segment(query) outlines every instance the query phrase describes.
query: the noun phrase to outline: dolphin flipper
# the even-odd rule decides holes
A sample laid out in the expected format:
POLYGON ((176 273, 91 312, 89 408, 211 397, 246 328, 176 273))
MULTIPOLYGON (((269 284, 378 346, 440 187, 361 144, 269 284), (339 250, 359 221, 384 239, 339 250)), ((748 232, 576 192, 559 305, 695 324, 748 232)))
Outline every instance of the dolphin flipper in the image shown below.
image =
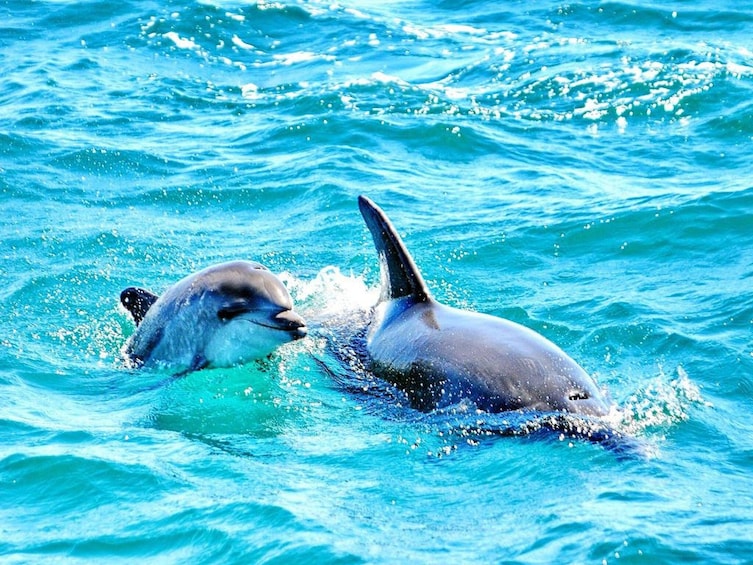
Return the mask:
POLYGON ((122 305, 128 310, 137 326, 140 324, 149 309, 157 300, 158 296, 147 290, 135 287, 129 287, 121 292, 120 299, 122 305))
POLYGON ((406 297, 411 297, 416 302, 425 302, 431 300, 431 296, 421 275, 410 254, 407 250, 397 232, 385 214, 375 203, 361 194, 358 199, 359 208, 367 226, 371 233, 380 258, 380 265, 386 277, 382 287, 382 301, 406 297))

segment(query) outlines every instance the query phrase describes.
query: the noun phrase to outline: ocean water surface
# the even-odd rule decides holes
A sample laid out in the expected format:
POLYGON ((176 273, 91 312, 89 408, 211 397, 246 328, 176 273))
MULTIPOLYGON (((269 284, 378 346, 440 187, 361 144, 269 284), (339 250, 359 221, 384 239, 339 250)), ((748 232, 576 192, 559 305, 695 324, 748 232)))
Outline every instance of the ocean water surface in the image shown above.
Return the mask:
POLYGON ((744 563, 753 556, 753 4, 746 2, 418 2, 5 0, 0 5, 0 310, 0 559, 5 562, 125 561, 239 563, 744 563), (377 256, 356 206, 359 193, 380 204, 398 228, 436 297, 448 304, 501 316, 529 326, 558 344, 591 373, 621 409, 614 424, 643 448, 629 457, 575 436, 537 433, 464 405, 424 415, 404 407, 397 393, 371 377, 352 342, 364 329, 380 283, 377 256), (121 289, 136 284, 158 292, 201 267, 232 259, 258 260, 281 275, 311 326, 310 335, 262 361, 170 379, 169 372, 128 369, 120 351, 135 327, 117 301, 121 289))

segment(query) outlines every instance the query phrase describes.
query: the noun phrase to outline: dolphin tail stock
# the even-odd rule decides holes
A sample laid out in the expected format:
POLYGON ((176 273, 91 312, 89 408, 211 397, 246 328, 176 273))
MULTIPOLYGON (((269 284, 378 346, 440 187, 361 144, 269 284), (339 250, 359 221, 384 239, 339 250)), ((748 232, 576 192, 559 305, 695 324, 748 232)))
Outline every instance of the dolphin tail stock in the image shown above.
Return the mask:
POLYGON ((529 438, 536 441, 542 440, 556 442, 584 442, 600 447, 622 461, 637 461, 649 459, 653 454, 650 444, 641 438, 628 434, 597 418, 589 418, 570 413, 543 413, 535 411, 520 411, 485 414, 483 418, 475 413, 473 422, 457 421, 455 416, 448 420, 451 424, 450 429, 456 429, 464 435, 473 434, 483 437, 506 437, 529 438))
POLYGON ((129 287, 121 292, 120 297, 121 304, 127 309, 138 327, 149 309, 157 301, 158 296, 147 290, 135 287, 129 287))
POLYGON ((431 295, 420 273, 411 256, 394 227, 384 212, 371 200, 361 194, 358 198, 359 208, 364 220, 372 235, 374 243, 380 258, 380 266, 383 273, 382 293, 381 300, 387 300, 405 297, 411 297, 417 302, 425 302, 431 300, 431 295))
POLYGON ((578 416, 569 414, 543 414, 533 418, 521 426, 520 430, 532 436, 540 435, 555 434, 560 442, 566 439, 583 441, 600 446, 620 460, 639 460, 649 458, 651 454, 648 444, 639 438, 626 433, 601 420, 578 416))

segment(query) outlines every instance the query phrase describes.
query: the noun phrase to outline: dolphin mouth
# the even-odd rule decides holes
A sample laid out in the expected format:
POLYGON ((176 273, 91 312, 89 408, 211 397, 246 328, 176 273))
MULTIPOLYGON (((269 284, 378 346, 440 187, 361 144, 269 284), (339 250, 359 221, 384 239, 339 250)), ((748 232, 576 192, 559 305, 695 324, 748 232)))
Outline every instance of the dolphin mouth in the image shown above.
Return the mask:
POLYGON ((283 331, 289 333, 295 339, 299 339, 304 337, 308 334, 308 329, 305 322, 301 316, 291 310, 286 310, 276 315, 267 321, 255 320, 248 320, 260 326, 279 331, 283 331))

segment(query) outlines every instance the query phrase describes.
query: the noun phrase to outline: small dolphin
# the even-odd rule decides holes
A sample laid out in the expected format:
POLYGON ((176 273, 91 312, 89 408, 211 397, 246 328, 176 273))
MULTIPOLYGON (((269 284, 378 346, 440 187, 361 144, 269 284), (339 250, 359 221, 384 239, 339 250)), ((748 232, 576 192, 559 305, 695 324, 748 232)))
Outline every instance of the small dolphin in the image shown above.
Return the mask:
POLYGON ((265 357, 280 345, 305 336, 307 332, 305 321, 293 310, 292 299, 282 282, 262 264, 248 261, 236 261, 213 266, 184 278, 159 296, 140 288, 130 287, 121 292, 120 301, 136 321, 137 329, 125 345, 125 354, 133 366, 150 365, 166 365, 183 372, 195 371, 207 367, 226 367, 265 357))
POLYGON ((557 346, 539 334, 514 322, 484 314, 448 307, 433 299, 415 263, 389 220, 381 209, 365 196, 359 196, 359 208, 371 233, 379 256, 382 275, 381 297, 375 308, 366 343, 374 373, 403 391, 414 408, 423 411, 454 405, 464 399, 472 400, 479 409, 489 412, 524 410, 581 414, 589 416, 603 416, 609 413, 610 405, 593 380, 583 369, 557 346))

